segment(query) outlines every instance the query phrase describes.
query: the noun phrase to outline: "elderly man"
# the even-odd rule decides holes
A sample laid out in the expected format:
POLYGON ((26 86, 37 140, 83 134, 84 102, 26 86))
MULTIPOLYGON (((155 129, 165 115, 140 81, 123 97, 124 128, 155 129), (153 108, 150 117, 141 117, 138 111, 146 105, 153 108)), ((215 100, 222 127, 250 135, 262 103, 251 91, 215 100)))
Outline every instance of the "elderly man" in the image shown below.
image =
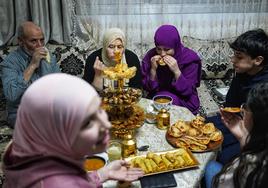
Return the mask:
POLYGON ((8 121, 11 127, 14 127, 16 118, 17 110, 22 96, 25 91, 31 84, 33 82, 39 78, 47 74, 58 72, 60 72, 59 66, 58 66, 54 57, 50 56, 49 52, 44 46, 44 35, 40 27, 30 21, 26 21, 19 26, 17 34, 19 43, 19 47, 8 55, 1 64, 2 72, 2 78, 3 88, 4 94, 7 100, 8 121))

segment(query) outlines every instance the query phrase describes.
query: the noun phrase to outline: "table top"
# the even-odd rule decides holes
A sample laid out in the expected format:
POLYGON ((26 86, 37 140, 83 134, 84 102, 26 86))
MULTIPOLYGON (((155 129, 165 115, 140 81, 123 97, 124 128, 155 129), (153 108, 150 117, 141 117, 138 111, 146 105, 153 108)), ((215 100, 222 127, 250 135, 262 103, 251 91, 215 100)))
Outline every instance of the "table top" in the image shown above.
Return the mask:
MULTIPOLYGON (((144 145, 150 145, 149 150, 145 152, 139 152, 136 154, 140 155, 145 154, 149 151, 153 151, 153 152, 169 150, 174 149, 166 140, 165 136, 166 134, 166 130, 161 130, 156 127, 156 124, 150 124, 145 122, 143 126, 137 130, 136 137, 137 143, 137 147, 144 145)), ((175 171, 174 176, 177 182, 177 187, 184 188, 190 188, 197 187, 200 181, 203 176, 205 167, 208 162, 216 157, 216 150, 211 152, 197 153, 192 153, 200 163, 199 168, 190 169, 181 171, 175 171)), ((180 119, 185 121, 189 121, 193 119, 194 115, 186 108, 178 106, 172 105, 169 111, 171 119, 170 118, 171 124, 175 123, 176 121, 180 119)), ((147 99, 142 98, 139 105, 145 109, 147 107, 152 104, 152 101, 147 99)), ((114 181, 108 181, 103 184, 103 188, 115 188, 118 182, 114 181)), ((132 182, 132 187, 141 187, 140 181, 132 182)))

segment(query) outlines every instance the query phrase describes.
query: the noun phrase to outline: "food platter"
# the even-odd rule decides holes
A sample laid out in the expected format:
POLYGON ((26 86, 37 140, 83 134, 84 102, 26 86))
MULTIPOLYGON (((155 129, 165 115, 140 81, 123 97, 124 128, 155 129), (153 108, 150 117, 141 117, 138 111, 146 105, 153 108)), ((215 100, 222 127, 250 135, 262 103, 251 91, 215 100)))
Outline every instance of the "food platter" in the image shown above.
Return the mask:
MULTIPOLYGON (((223 140, 223 136, 222 139, 218 141, 211 141, 207 144, 207 148, 204 150, 193 149, 189 149, 190 151, 198 153, 212 151, 217 149, 221 147, 223 140)), ((176 138, 171 136, 167 133, 166 135, 166 139, 170 145, 171 145, 176 148, 180 147, 178 146, 179 145, 176 143, 180 141, 176 138)))
POLYGON ((167 130, 166 135, 166 139, 173 147, 178 148, 183 147, 181 148, 186 148, 193 152, 205 152, 215 150, 222 146, 221 145, 224 139, 222 134, 221 131, 216 128, 213 123, 205 123, 205 119, 201 117, 196 117, 196 118, 189 122, 180 120, 175 123, 167 130))
POLYGON ((188 149, 179 148, 179 149, 170 150, 166 151, 158 152, 148 152, 147 154, 143 155, 135 156, 124 159, 127 161, 131 164, 131 167, 137 167, 141 168, 145 173, 144 177, 145 176, 147 176, 168 172, 182 170, 198 167, 199 163, 198 161, 188 149))

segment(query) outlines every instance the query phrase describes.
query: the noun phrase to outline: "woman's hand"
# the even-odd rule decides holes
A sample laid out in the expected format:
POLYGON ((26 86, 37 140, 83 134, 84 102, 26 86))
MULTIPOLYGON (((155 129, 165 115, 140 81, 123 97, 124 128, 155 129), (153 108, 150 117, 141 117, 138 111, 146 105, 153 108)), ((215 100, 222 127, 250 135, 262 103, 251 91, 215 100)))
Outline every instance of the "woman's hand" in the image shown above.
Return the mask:
POLYGON ((164 62, 168 65, 169 68, 174 74, 175 79, 177 80, 181 74, 181 72, 178 66, 177 61, 176 59, 169 55, 167 55, 163 57, 164 62))
POLYGON ((151 60, 151 65, 150 74, 150 78, 151 80, 155 80, 156 78, 156 70, 158 66, 158 62, 161 58, 161 56, 160 55, 156 55, 152 57, 151 60))
POLYGON ((95 75, 93 81, 92 80, 92 85, 98 90, 102 90, 103 88, 103 80, 102 73, 104 69, 106 66, 100 61, 98 56, 97 56, 94 63, 93 67, 95 71, 95 75))
POLYGON ((152 68, 155 72, 158 66, 158 62, 161 58, 161 56, 160 55, 156 55, 152 57, 151 60, 151 70, 152 68))
POLYGON ((99 170, 98 171, 100 178, 101 182, 103 182, 107 180, 111 180, 128 181, 134 181, 143 176, 144 174, 144 172, 139 168, 129 168, 129 163, 123 160, 117 160, 113 161, 106 166, 102 168, 99 170))
POLYGON ((240 143, 241 149, 245 144, 245 142, 248 135, 248 130, 245 128, 244 123, 244 122, 240 116, 234 113, 226 112, 221 109, 220 110, 221 118, 223 122, 226 126, 239 141, 240 143))
POLYGON ((105 65, 100 61, 98 56, 97 56, 94 63, 93 67, 95 71, 95 76, 101 76, 102 72, 105 67, 105 65))

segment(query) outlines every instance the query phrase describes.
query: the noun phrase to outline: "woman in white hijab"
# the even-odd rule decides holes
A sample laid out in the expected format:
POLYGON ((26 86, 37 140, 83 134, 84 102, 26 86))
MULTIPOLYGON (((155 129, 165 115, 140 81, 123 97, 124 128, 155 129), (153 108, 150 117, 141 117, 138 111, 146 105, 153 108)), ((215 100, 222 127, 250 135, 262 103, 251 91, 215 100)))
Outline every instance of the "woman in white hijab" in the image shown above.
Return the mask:
POLYGON ((17 119, 13 136, 13 140, 6 149, 3 159, 3 169, 5 176, 4 188, 34 188, 45 187, 54 188, 58 187, 73 188, 90 188, 101 187, 101 183, 109 179, 117 180, 132 181, 143 175, 141 169, 127 168, 127 163, 121 159, 113 162, 99 170, 88 173, 83 169, 84 156, 102 152, 106 149, 109 138, 109 129, 111 126, 106 114, 100 107, 101 101, 97 93, 91 85, 79 78, 74 76, 58 73, 60 74, 52 74, 41 78, 32 84, 26 91, 22 98, 18 113, 17 119))
POLYGON ((105 32, 103 39, 103 47, 100 49, 95 51, 87 58, 83 77, 86 81, 94 86, 97 90, 101 90, 108 85, 108 81, 102 76, 102 72, 105 67, 115 66, 116 62, 116 53, 119 52, 122 57, 122 63, 127 63, 129 68, 135 66, 137 69, 135 76, 129 80, 128 86, 136 88, 142 88, 141 81, 140 62, 136 54, 126 48, 126 40, 123 31, 118 28, 111 28, 105 32))

